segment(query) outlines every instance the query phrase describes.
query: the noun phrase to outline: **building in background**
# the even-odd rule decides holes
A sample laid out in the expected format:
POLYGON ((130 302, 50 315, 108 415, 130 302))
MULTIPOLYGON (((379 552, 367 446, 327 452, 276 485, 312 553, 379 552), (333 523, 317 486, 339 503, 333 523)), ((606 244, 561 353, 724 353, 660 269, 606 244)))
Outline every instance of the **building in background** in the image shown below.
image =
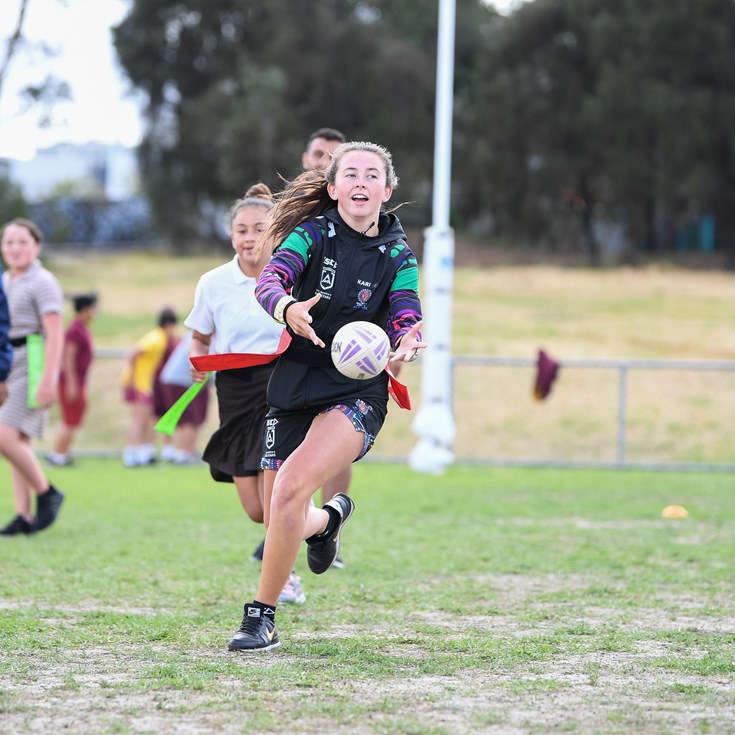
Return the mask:
POLYGON ((57 196, 60 192, 110 201, 119 201, 131 198, 139 193, 140 182, 135 151, 124 146, 93 143, 78 145, 64 143, 45 149, 41 149, 32 160, 5 159, 8 178, 21 187, 25 198, 29 203, 36 203, 57 196))
POLYGON ((4 176, 21 189, 31 216, 41 227, 50 243, 65 244, 89 244, 99 247, 156 241, 150 206, 140 192, 140 177, 135 150, 123 146, 92 143, 81 145, 63 143, 39 151, 32 160, 0 159, 0 176, 4 176))

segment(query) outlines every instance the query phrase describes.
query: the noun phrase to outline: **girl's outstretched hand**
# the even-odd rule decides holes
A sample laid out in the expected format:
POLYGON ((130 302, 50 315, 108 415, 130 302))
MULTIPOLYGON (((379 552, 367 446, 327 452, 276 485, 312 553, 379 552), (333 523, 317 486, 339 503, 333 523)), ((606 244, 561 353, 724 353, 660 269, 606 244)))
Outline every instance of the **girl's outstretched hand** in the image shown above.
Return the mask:
POLYGON ((190 373, 193 381, 196 383, 201 383, 205 381, 209 373, 205 371, 199 371, 192 366, 190 369, 190 373))
POLYGON ((409 331, 403 336, 396 351, 391 353, 389 363, 413 362, 418 356, 419 350, 424 349, 429 346, 421 340, 419 334, 424 321, 419 321, 411 327, 409 331))
POLYGON ((323 348, 325 347, 325 343, 318 337, 311 326, 312 318, 308 311, 320 300, 321 296, 317 294, 310 299, 303 301, 298 301, 288 306, 285 317, 287 323, 294 333, 300 336, 308 339, 314 344, 323 348))

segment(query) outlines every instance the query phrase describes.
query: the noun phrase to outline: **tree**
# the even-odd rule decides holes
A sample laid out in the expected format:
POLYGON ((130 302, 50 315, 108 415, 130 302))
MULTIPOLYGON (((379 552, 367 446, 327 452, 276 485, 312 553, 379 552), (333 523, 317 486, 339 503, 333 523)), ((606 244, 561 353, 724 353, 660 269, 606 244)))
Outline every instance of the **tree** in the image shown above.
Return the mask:
MULTIPOLYGON (((147 94, 150 129, 140 150, 144 177, 161 225, 177 241, 215 227, 211 220, 202 231, 200 223, 259 179, 277 188, 279 175, 294 176, 307 134, 325 125, 341 128, 350 138, 376 140, 392 150, 403 182, 397 197, 416 202, 424 223, 428 223, 427 205, 432 171, 436 12, 427 13, 426 3, 418 0, 358 2, 351 0, 326 0, 302 5, 288 0, 196 0, 183 5, 172 0, 135 0, 129 15, 115 30, 115 44, 122 63, 134 85, 147 94)), ((458 98, 469 98, 470 67, 481 52, 480 24, 472 20, 498 17, 478 0, 459 0, 465 30, 458 41, 458 98)))
MULTIPOLYGON (((457 0, 452 218, 454 226, 493 229, 499 235, 553 249, 584 250, 593 264, 602 262, 601 222, 624 227, 632 251, 657 252, 673 249, 681 226, 707 212, 715 213, 719 237, 735 244, 735 145, 732 121, 735 110, 735 4, 730 0, 649 0, 533 0, 504 19, 479 0, 457 0)), ((310 4, 283 0, 134 0, 130 14, 115 31, 115 42, 122 62, 135 86, 147 94, 149 131, 141 148, 144 178, 160 222, 177 241, 216 229, 215 215, 256 179, 278 188, 280 175, 293 176, 307 133, 326 124, 343 129, 352 139, 373 139, 392 149, 403 184, 395 197, 417 203, 401 213, 410 224, 428 224, 433 154, 437 12, 423 0, 327 0, 310 4)))
POLYGON ((695 4, 680 0, 658 0, 641 5, 631 0, 535 0, 514 13, 497 32, 482 70, 487 82, 480 92, 475 137, 485 132, 486 142, 475 160, 475 170, 487 172, 482 185, 501 231, 552 245, 571 238, 586 248, 593 263, 600 259, 592 220, 605 218, 624 223, 633 246, 650 252, 672 248, 675 231, 694 213, 718 209, 718 223, 727 224, 732 210, 732 127, 726 123, 734 102, 735 36, 732 31, 735 6, 727 0, 704 0, 695 4), (576 219, 576 227, 565 226, 576 219))
POLYGON ((27 205, 20 188, 8 179, 4 177, 0 177, 0 222, 3 223, 15 218, 27 216, 27 205))
MULTIPOLYGON (((71 99, 71 92, 68 84, 64 81, 50 75, 37 83, 26 86, 21 93, 26 108, 35 107, 40 110, 39 125, 47 127, 50 123, 50 116, 55 104, 60 101, 71 99)), ((27 50, 30 46, 23 32, 27 12, 30 0, 20 0, 17 19, 13 30, 5 42, 5 50, 0 61, 0 100, 2 96, 3 88, 14 59, 21 50, 27 50)), ((52 55, 53 51, 41 43, 41 51, 46 56, 52 55)))
POLYGON ((5 44, 5 52, 0 63, 0 95, 1 97, 4 82, 8 69, 22 39, 22 32, 29 0, 21 0, 18 15, 14 29, 5 44))

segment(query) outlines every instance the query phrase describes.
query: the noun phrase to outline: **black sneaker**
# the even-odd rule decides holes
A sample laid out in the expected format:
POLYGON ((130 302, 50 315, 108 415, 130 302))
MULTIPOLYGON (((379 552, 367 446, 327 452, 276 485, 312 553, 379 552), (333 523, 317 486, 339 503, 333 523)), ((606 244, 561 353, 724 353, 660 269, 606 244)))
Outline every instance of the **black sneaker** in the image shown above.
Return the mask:
POLYGON ((354 510, 354 504, 350 497, 343 493, 338 493, 322 507, 331 507, 339 513, 340 520, 330 534, 326 536, 313 536, 306 540, 307 546, 307 560, 310 570, 316 574, 321 574, 328 570, 338 556, 340 541, 340 532, 354 510))
POLYGON ((64 494, 51 485, 49 489, 46 493, 37 496, 37 508, 36 517, 33 526, 33 531, 41 531, 53 524, 57 517, 61 506, 64 500, 64 494))
POLYGON ((9 536, 21 534, 28 534, 33 533, 34 530, 33 525, 20 515, 17 515, 12 521, 0 530, 0 535, 9 536))
POLYGON ((265 539, 256 547, 256 549, 251 553, 250 558, 250 562, 262 562, 264 549, 265 539))
POLYGON ((265 614, 259 606, 253 605, 245 605, 242 624, 228 645, 228 649, 232 651, 270 650, 281 646, 273 619, 265 614))

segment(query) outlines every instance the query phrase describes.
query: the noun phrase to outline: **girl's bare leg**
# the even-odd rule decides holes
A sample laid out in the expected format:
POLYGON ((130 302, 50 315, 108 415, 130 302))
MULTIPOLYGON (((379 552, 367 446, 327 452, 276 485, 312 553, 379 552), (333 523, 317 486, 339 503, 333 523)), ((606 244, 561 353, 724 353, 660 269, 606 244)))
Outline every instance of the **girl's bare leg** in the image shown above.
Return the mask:
POLYGON ((42 493, 49 488, 49 483, 31 446, 30 438, 24 435, 15 428, 0 424, 0 453, 4 455, 12 466, 24 478, 26 487, 38 494, 42 493))
POLYGON ((315 418, 303 442, 283 464, 277 472, 266 471, 265 493, 267 528, 265 549, 259 587, 256 600, 274 607, 294 565, 302 539, 324 531, 330 518, 327 511, 310 506, 311 497, 324 482, 351 464, 361 451, 364 443, 364 435, 355 430, 350 420, 342 412, 334 410, 320 415, 315 418))
POLYGON ((264 518, 262 495, 259 485, 259 474, 258 476, 238 477, 233 478, 241 504, 246 513, 250 519, 257 523, 262 523, 264 518))

